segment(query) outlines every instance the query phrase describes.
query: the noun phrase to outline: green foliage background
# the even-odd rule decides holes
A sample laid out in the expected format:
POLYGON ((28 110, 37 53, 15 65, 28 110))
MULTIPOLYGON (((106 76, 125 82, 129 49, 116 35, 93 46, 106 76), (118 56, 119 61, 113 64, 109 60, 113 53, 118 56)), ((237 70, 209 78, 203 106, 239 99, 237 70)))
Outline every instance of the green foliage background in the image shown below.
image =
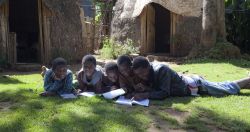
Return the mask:
POLYGON ((227 36, 227 40, 240 48, 242 53, 246 53, 250 54, 250 0, 225 0, 226 12, 226 16, 225 14, 226 20, 226 26, 227 36))

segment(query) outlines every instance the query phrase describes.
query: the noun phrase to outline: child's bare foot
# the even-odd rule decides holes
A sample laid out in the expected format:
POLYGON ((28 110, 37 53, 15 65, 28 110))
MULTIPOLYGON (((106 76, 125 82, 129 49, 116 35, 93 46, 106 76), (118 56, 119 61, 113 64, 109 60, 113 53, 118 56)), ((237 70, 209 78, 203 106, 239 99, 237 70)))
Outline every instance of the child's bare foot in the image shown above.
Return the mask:
POLYGON ((73 92, 73 94, 77 95, 81 93, 81 90, 79 89, 75 89, 71 92, 73 92))
POLYGON ((39 95, 45 97, 49 96, 53 96, 57 95, 53 92, 50 92, 46 91, 42 93, 39 95))
POLYGON ((48 69, 46 66, 42 66, 41 70, 42 70, 41 75, 43 78, 45 74, 48 69))
POLYGON ((249 83, 242 89, 250 89, 250 83, 249 83))

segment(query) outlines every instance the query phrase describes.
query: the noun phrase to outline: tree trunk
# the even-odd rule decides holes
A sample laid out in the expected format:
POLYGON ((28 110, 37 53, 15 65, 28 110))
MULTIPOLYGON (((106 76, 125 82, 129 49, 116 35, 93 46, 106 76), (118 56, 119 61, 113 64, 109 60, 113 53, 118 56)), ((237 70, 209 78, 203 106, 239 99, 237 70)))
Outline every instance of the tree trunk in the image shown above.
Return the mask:
POLYGON ((216 23, 217 27, 217 41, 220 41, 225 42, 226 40, 226 35, 225 20, 225 1, 223 0, 217 0, 217 25, 216 23))
POLYGON ((206 50, 207 50, 213 47, 216 42, 216 27, 217 9, 217 0, 203 0, 203 10, 202 23, 202 27, 201 44, 203 49, 206 50))
MULTIPOLYGON (((0 59, 4 56, 3 51, 3 46, 4 44, 2 39, 3 39, 2 35, 3 36, 2 32, 1 28, 2 30, 2 24, 3 26, 2 22, 3 18, 1 7, 0 8, 0 59)), ((0 2, 0 4, 1 4, 1 3, 0 2)))

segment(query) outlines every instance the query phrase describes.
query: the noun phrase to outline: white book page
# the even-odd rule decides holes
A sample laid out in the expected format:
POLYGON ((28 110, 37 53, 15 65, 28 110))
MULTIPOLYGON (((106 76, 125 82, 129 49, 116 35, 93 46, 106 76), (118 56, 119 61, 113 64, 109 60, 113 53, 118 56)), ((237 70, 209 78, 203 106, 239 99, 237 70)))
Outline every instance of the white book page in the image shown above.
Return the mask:
POLYGON ((130 99, 126 99, 124 96, 120 96, 115 102, 115 103, 119 104, 132 106, 132 101, 130 99))
POLYGON ((112 90, 114 91, 107 92, 103 94, 104 98, 108 99, 112 99, 121 95, 125 94, 125 92, 121 87, 120 89, 112 90))
POLYGON ((148 108, 149 104, 149 99, 145 99, 145 100, 138 101, 134 100, 131 102, 134 104, 145 106, 147 106, 148 108))
POLYGON ((94 92, 83 92, 77 95, 79 95, 79 96, 92 97, 96 95, 94 92))
POLYGON ((60 96, 64 99, 74 99, 78 97, 73 94, 61 94, 60 96))

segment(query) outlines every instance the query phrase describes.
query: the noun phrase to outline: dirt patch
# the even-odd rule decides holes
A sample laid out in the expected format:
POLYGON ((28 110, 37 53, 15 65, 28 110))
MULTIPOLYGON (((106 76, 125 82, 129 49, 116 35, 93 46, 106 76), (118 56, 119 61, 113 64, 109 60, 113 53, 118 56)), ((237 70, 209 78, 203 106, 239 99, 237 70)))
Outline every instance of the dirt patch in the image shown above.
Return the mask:
POLYGON ((0 102, 0 111, 5 111, 9 110, 9 109, 13 104, 10 102, 0 102))
POLYGON ((205 123, 206 127, 211 131, 221 132, 225 132, 229 130, 224 130, 214 125, 212 120, 209 119, 205 117, 201 117, 200 120, 205 123))
POLYGON ((150 124, 150 127, 146 130, 149 132, 185 132, 190 131, 190 132, 193 130, 185 130, 176 128, 174 129, 170 128, 168 123, 166 121, 162 120, 158 119, 160 120, 155 120, 154 122, 150 124))
POLYGON ((174 118, 181 124, 184 124, 184 122, 187 118, 188 116, 189 118, 190 113, 188 112, 184 112, 178 111, 170 108, 166 110, 167 113, 174 118))
POLYGON ((184 130, 182 127, 186 118, 191 114, 188 112, 183 112, 177 111, 171 108, 161 110, 158 108, 154 106, 152 106, 148 112, 148 113, 153 120, 149 127, 147 131, 152 132, 167 132, 165 131, 172 132, 176 132, 193 131, 191 130, 184 130), (151 112, 153 111, 155 111, 155 110, 159 112, 164 114, 164 113, 172 118, 176 119, 179 125, 175 126, 171 125, 171 123, 167 120, 163 119, 165 118, 160 116, 162 115, 153 112, 152 114, 151 112), (153 110, 151 111, 150 113, 150 110, 153 110))
POLYGON ((170 128, 168 122, 164 120, 160 119, 160 117, 154 115, 150 115, 153 120, 153 121, 150 125, 150 126, 147 131, 150 132, 165 132, 170 130, 170 128))

